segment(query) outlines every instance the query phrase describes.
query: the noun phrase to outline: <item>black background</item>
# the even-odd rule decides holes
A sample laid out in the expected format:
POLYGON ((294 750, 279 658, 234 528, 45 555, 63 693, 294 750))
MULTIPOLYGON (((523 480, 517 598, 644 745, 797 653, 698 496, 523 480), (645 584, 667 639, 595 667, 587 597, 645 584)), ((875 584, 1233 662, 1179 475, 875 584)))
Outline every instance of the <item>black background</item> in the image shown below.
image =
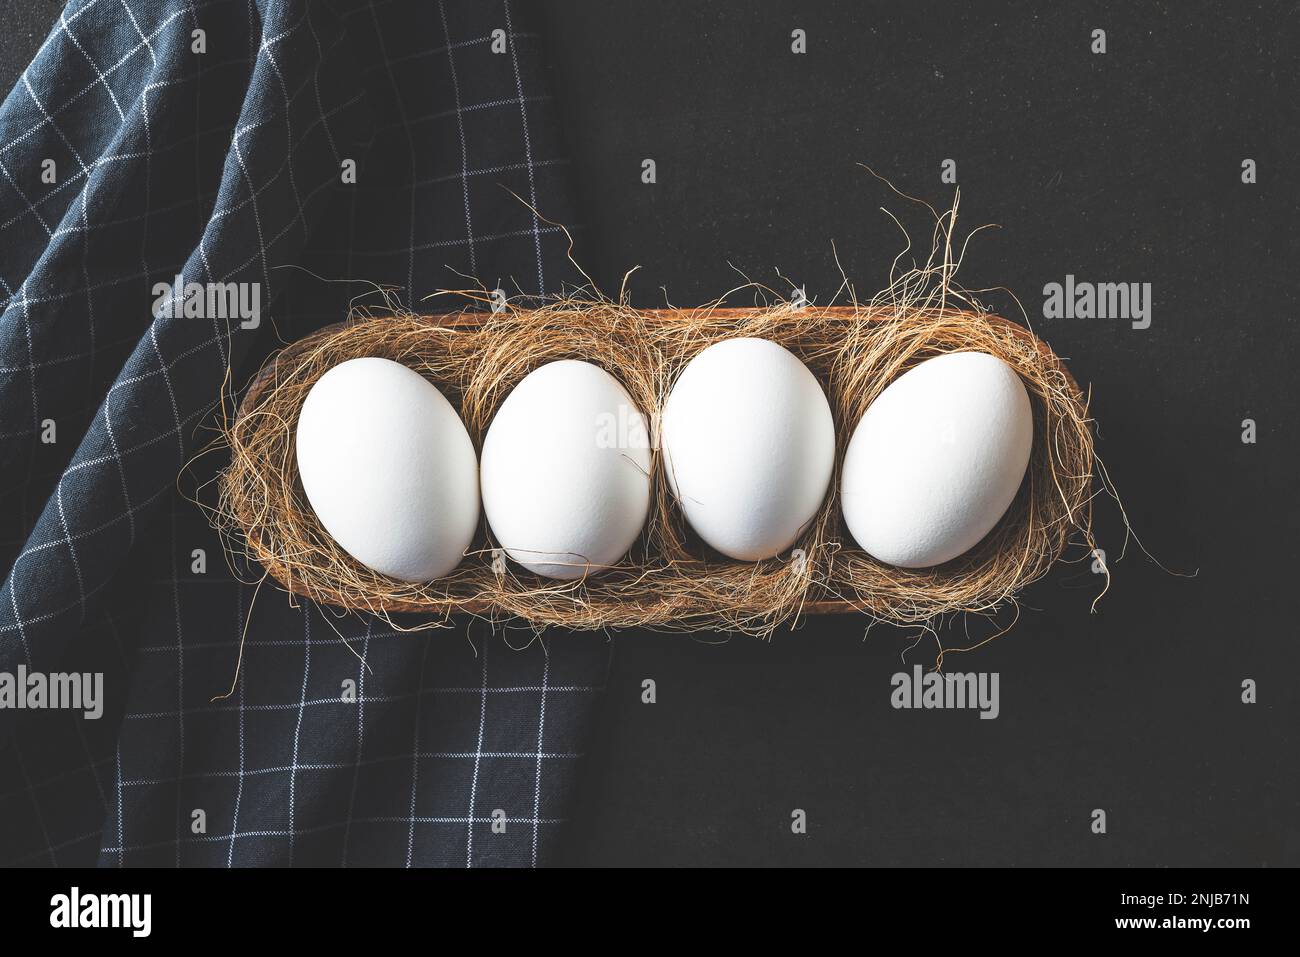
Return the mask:
MULTIPOLYGON (((970 712, 892 710, 889 676, 935 660, 932 637, 904 655, 915 635, 850 618, 814 619, 771 640, 619 634, 607 707, 572 832, 571 863, 1148 865, 1300 863, 1297 773, 1297 635, 1291 613, 1297 532, 1296 326, 1296 103, 1300 25, 1295 7, 1188 4, 623 4, 551 3, 547 36, 581 204, 580 256, 600 285, 614 294, 627 267, 636 305, 699 304, 751 277, 788 293, 776 270, 825 303, 841 281, 830 244, 862 297, 880 288, 903 241, 884 204, 919 238, 930 234, 925 217, 856 164, 864 162, 905 192, 945 206, 953 188, 940 183, 941 161, 956 159, 963 226, 1001 225, 975 238, 960 277, 968 287, 1007 286, 1023 301, 1035 328, 1092 388, 1102 454, 1142 542, 1180 578, 1162 571, 1133 546, 1120 562, 1123 528, 1113 502, 1098 502, 1098 535, 1116 578, 1097 615, 1088 614, 1097 583, 1084 564, 1064 567, 1025 594, 1026 611, 1013 632, 975 653, 948 657, 946 669, 1001 672, 1002 716, 989 722, 970 712), (1122 320, 1043 320, 1042 287, 1071 273, 1081 280, 1152 282, 1153 325, 1141 332, 1122 320), (1108 834, 1090 833, 1091 809, 1107 810, 1108 834), (1259 704, 1241 703, 1242 679, 1258 681, 1259 704), (808 812, 808 834, 791 834, 793 808, 808 812), (1107 30, 1107 54, 1090 53, 1092 29, 1107 30), (1257 160, 1259 183, 1241 183, 1241 161, 1257 160), (1241 443, 1241 421, 1258 421, 1258 444, 1241 443), (658 703, 640 703, 642 679, 656 680, 658 703), (656 160, 657 184, 640 183, 642 159, 656 160), (807 54, 791 53, 792 29, 806 30, 807 54)), ((989 305, 1018 316, 1009 297, 988 296, 989 305)), ((960 626, 945 631, 945 644, 967 644, 960 626)))
MULTIPOLYGON (((1024 615, 1011 633, 973 653, 948 657, 945 668, 1001 673, 1001 717, 983 722, 972 712, 892 710, 890 675, 934 662, 935 638, 866 624, 856 617, 813 619, 766 642, 715 635, 616 634, 610 685, 570 835, 567 864, 718 864, 1283 865, 1300 863, 1300 779, 1296 767, 1300 654, 1292 610, 1298 518, 1294 364, 1297 360, 1296 113, 1300 19, 1293 5, 1123 4, 621 4, 547 2, 547 43, 581 205, 577 256, 606 291, 615 293, 627 268, 635 305, 699 304, 752 277, 788 293, 783 274, 825 303, 841 281, 831 247, 862 298, 881 287, 903 240, 885 205, 920 239, 930 232, 925 215, 859 167, 866 163, 903 191, 942 207, 952 200, 940 163, 956 160, 963 230, 998 223, 973 241, 959 280, 969 287, 1006 286, 1019 297, 1036 329, 1091 389, 1102 455, 1141 541, 1174 575, 1128 545, 1115 503, 1099 500, 1095 526, 1115 578, 1096 615, 1088 611, 1099 584, 1083 564, 1064 566, 1024 594, 1024 615), (1125 320, 1044 320, 1041 289, 1071 273, 1089 282, 1151 282, 1152 328, 1134 331, 1125 320), (1092 809, 1107 810, 1108 834, 1090 833, 1092 809), (1258 681, 1259 704, 1240 702, 1244 678, 1258 681), (1107 30, 1107 54, 1090 53, 1092 29, 1107 30), (1241 183, 1241 161, 1257 160, 1259 183, 1241 183), (1241 443, 1241 421, 1258 421, 1258 444, 1241 443), (794 808, 808 813, 808 834, 790 833, 794 808), (656 680, 658 703, 641 704, 643 679, 656 680), (807 54, 790 52, 793 29, 807 31, 807 54), (655 159, 658 182, 641 183, 642 159, 655 159)), ((12 5, 0 53, 8 86, 53 21, 57 4, 12 5)), ((973 644, 991 626, 958 624, 943 631, 944 645, 973 644)), ((1019 315, 1008 295, 985 297, 1003 314, 1019 315)))

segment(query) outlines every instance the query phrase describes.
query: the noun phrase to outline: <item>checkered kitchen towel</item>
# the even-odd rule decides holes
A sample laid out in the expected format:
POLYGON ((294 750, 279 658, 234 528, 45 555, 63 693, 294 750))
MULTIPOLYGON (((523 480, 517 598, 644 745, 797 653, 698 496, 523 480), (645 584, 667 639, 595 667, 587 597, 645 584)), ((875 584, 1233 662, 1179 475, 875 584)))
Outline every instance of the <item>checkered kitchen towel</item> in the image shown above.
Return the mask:
POLYGON ((415 634, 288 600, 269 586, 257 598, 229 572, 216 539, 176 476, 203 444, 228 368, 242 384, 272 347, 339 318, 363 286, 314 277, 392 284, 413 304, 436 288, 463 284, 455 271, 526 293, 556 292, 565 278, 563 234, 536 219, 503 185, 556 221, 573 222, 556 122, 543 87, 541 40, 518 4, 475 0, 73 0, 0 109, 0 564, 0 674, 104 672, 104 713, 0 709, 0 862, 34 865, 458 865, 545 863, 556 845, 608 652, 601 639, 560 635, 518 651, 480 625, 415 634), (181 274, 187 282, 258 283, 261 320, 161 317, 152 288, 181 274), (248 643, 232 696, 212 702, 230 684, 245 623, 248 643))

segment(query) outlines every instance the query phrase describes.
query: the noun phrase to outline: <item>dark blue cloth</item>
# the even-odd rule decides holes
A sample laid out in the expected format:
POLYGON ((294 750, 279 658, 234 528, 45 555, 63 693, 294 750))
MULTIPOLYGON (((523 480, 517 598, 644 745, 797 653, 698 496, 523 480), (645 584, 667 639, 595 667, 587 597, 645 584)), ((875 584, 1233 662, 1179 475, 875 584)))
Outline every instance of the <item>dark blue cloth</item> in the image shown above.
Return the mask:
POLYGON ((258 595, 226 566, 219 541, 190 497, 217 462, 185 466, 211 437, 212 410, 223 398, 228 408, 270 349, 341 317, 366 281, 394 287, 412 307, 435 288, 464 286, 460 273, 527 294, 555 292, 566 278, 563 234, 532 215, 506 187, 555 221, 573 222, 558 124, 544 87, 540 37, 517 5, 492 1, 73 0, 0 111, 0 569, 0 672, 104 672, 106 712, 96 721, 71 711, 0 711, 0 862, 21 864, 294 865, 545 863, 560 834, 607 653, 599 637, 559 635, 516 651, 482 625, 407 634, 381 622, 290 601, 269 585, 258 595), (182 274, 186 282, 259 284, 260 320, 161 317, 153 287, 182 274), (212 702, 230 684, 245 623, 248 639, 233 696, 212 702), (343 181, 346 161, 355 161, 356 184, 343 181))

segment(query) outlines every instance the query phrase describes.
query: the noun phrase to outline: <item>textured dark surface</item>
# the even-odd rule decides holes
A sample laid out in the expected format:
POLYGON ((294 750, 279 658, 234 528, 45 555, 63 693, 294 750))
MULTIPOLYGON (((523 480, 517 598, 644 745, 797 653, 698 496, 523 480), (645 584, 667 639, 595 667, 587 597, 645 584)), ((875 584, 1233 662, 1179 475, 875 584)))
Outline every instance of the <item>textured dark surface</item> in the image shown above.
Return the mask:
MULTIPOLYGON (((1103 456, 1139 535, 1165 566, 1197 577, 1167 575, 1132 545, 1121 563, 1122 527, 1113 502, 1098 501, 1098 535, 1116 577, 1097 614, 1088 614, 1097 583, 1084 564, 1062 569, 1032 590, 1013 632, 973 654, 948 656, 947 669, 1001 672, 1001 717, 981 722, 974 713, 892 710, 890 674, 934 659, 935 640, 881 627, 865 638, 861 619, 814 620, 765 644, 742 638, 620 635, 599 739, 567 852, 572 862, 1146 865, 1299 863, 1294 612, 1295 477, 1300 461, 1294 399, 1297 344, 1295 126, 1297 22, 1293 6, 1069 5, 760 4, 744 12, 719 5, 554 3, 547 30, 586 225, 579 252, 607 290, 637 263, 630 285, 636 304, 697 304, 752 276, 788 293, 776 269, 824 303, 840 281, 831 243, 861 295, 879 288, 901 240, 884 204, 923 241, 926 220, 855 164, 866 163, 910 194, 946 205, 941 161, 956 159, 964 225, 1001 224, 974 239, 961 276, 969 287, 1006 285, 1020 297, 1039 331, 1092 390, 1103 456), (1153 325, 1143 332, 1120 320, 1044 320, 1042 287, 1070 273, 1082 280, 1152 282, 1153 325), (1259 681, 1259 704, 1240 703, 1244 678, 1259 681), (1259 443, 1241 444, 1241 421, 1257 419, 1259 443), (1090 53, 1091 30, 1107 29, 1108 53, 1090 53), (1258 185, 1240 182, 1244 157, 1258 161, 1258 185), (808 54, 790 53, 792 29, 807 30, 808 54), (1090 833, 1092 809, 1107 810, 1108 834, 1090 833), (808 834, 790 833, 794 808, 807 810, 808 834), (658 704, 639 702, 644 678, 657 681, 658 704), (640 183, 641 161, 655 158, 658 183, 640 183)), ((960 625, 944 630, 945 644, 968 644, 960 625)), ((993 307, 1015 310, 1007 295, 989 294, 993 307)))
POLYGON ((19 0, 7 0, 0 6, 4 19, 4 29, 0 31, 0 87, 7 91, 25 68, 57 19, 62 7, 58 3, 26 2, 19 0))

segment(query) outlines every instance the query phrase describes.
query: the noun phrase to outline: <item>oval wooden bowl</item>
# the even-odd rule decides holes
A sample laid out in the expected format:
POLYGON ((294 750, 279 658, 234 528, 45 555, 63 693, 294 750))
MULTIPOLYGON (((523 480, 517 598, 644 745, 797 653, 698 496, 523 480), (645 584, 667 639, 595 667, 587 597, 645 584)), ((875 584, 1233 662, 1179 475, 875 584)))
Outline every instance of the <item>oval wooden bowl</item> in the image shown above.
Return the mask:
MULTIPOLYGON (((277 378, 277 367, 284 363, 292 365, 299 356, 317 347, 321 341, 345 329, 350 324, 345 322, 327 326, 283 348, 268 361, 250 383, 240 404, 237 415, 241 416, 256 407, 263 393, 277 378)), ((290 572, 286 565, 267 559, 264 563, 271 577, 289 593, 346 608, 350 607, 338 594, 316 588, 309 592, 290 572)), ((986 315, 985 320, 1008 327, 1013 336, 1032 346, 1042 358, 1045 365, 1062 372, 1075 392, 1079 393, 1078 385, 1062 362, 1047 345, 1022 326, 1000 317, 986 315)), ((817 599, 806 602, 801 611, 806 614, 839 614, 859 611, 852 602, 835 599, 817 599)), ((417 613, 435 611, 445 614, 445 605, 434 608, 422 601, 390 600, 381 603, 374 609, 386 613, 417 613)), ((474 329, 478 321, 474 313, 454 313, 420 318, 432 326, 474 329)), ((685 316, 698 311, 689 309, 657 309, 641 311, 652 321, 667 323, 679 322, 685 316)), ((494 610, 488 602, 468 600, 455 605, 455 611, 474 614, 491 614, 494 610)), ((822 314, 847 320, 856 317, 861 318, 861 313, 852 307, 817 307, 822 314)), ((723 318, 742 317, 754 310, 738 308, 711 309, 711 315, 723 318)), ((385 321, 379 317, 366 322, 385 321)))

